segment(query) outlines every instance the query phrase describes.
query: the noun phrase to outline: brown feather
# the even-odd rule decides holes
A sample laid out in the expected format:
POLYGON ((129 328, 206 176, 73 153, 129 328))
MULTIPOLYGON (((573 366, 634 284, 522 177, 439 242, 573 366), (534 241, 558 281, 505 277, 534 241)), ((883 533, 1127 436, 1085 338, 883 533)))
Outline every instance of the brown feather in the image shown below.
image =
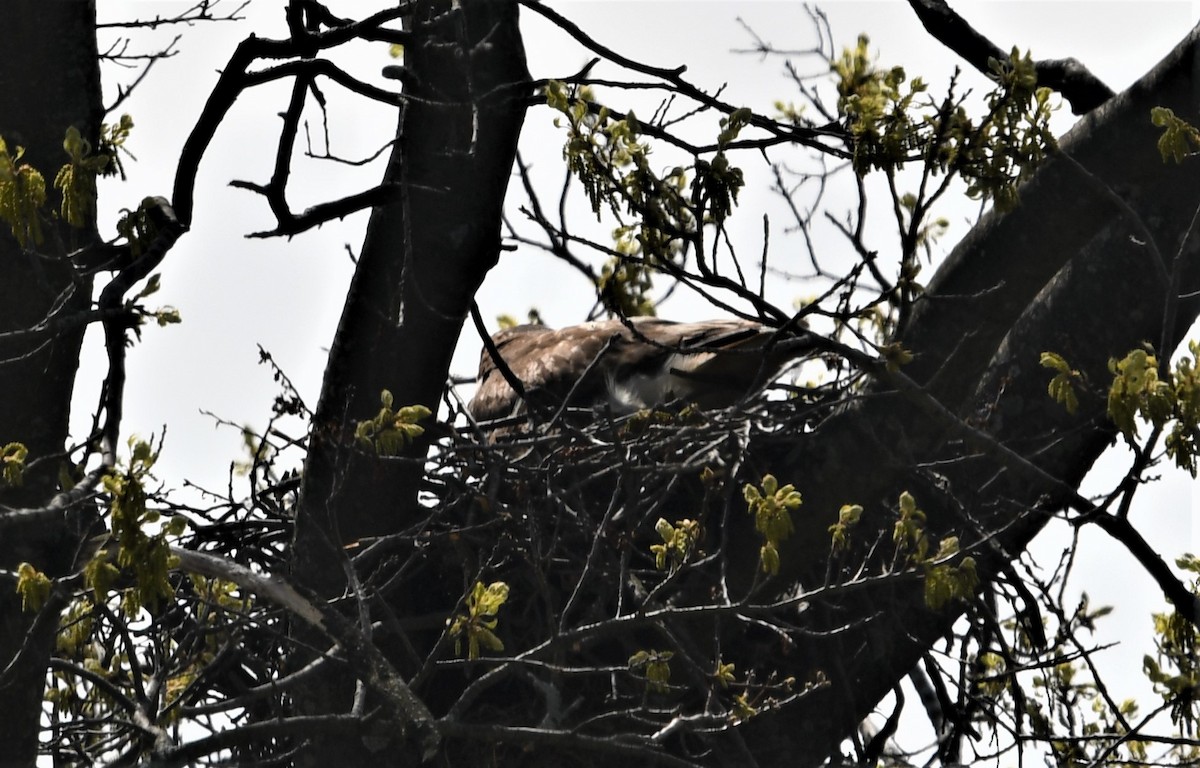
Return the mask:
MULTIPOLYGON (((775 332, 755 322, 731 319, 683 323, 651 318, 633 318, 628 323, 617 320, 596 321, 554 330, 537 324, 503 329, 491 337, 501 357, 525 389, 525 398, 534 405, 557 409, 569 395, 572 406, 588 408, 610 407, 614 413, 628 413, 641 408, 656 407, 681 397, 705 408, 727 407, 766 384, 787 361, 802 354, 794 345, 767 346, 775 332)), ((525 413, 526 405, 508 383, 485 346, 481 356, 477 391, 468 408, 474 419, 485 421, 525 413)))

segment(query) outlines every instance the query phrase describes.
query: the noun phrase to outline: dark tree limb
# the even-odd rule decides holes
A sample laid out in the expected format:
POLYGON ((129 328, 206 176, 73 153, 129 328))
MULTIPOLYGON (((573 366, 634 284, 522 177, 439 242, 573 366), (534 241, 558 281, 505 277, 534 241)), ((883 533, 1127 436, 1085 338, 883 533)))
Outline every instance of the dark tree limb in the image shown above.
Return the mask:
MULTIPOLYGON (((296 519, 293 571, 305 587, 328 599, 347 590, 344 547, 363 538, 393 534, 414 523, 428 442, 418 439, 407 455, 384 460, 361 449, 354 439, 355 420, 368 418, 378 411, 381 390, 388 389, 397 405, 423 405, 436 412, 443 393, 452 355, 478 286, 499 257, 501 213, 531 87, 514 2, 428 0, 410 5, 406 28, 413 40, 405 49, 405 81, 395 143, 380 187, 397 189, 373 210, 332 348, 313 422, 296 519)), ((357 739, 334 739, 308 745, 304 765, 367 763, 385 766, 404 764, 401 754, 382 758, 357 739)), ((354 688, 346 678, 324 675, 296 692, 300 711, 313 714, 348 710, 352 705, 354 688)), ((394 597, 397 616, 422 612, 416 605, 434 599, 450 585, 437 583, 394 597)))
POLYGON ((1175 575, 1167 564, 1126 517, 1099 512, 1083 518, 1083 522, 1095 524, 1117 541, 1121 543, 1151 577, 1180 614, 1194 626, 1200 627, 1200 599, 1175 575))
MULTIPOLYGON (((272 202, 271 207, 277 210, 277 224, 273 229, 249 233, 249 238, 289 237, 299 234, 334 220, 340 220, 351 214, 385 204, 397 195, 396 185, 382 184, 364 191, 314 205, 298 213, 292 212, 283 201, 282 205, 272 202)), ((237 180, 230 182, 230 186, 255 192, 273 201, 277 199, 282 200, 283 188, 272 184, 260 185, 245 181, 237 180)))
POLYGON ((106 314, 103 326, 109 363, 109 369, 104 385, 101 404, 106 414, 102 432, 102 453, 104 466, 116 467, 116 452, 119 442, 124 401, 126 340, 131 326, 131 312, 121 313, 127 292, 145 278, 159 265, 166 254, 186 229, 178 220, 169 204, 163 198, 154 198, 154 205, 147 209, 147 216, 156 224, 157 237, 136 260, 116 274, 101 292, 98 302, 99 309, 106 314))
MULTIPOLYGON (((992 77, 990 61, 1006 61, 1009 55, 972 27, 952 9, 946 0, 908 0, 911 6, 929 34, 952 50, 972 66, 984 74, 992 77)), ((1104 103, 1114 95, 1113 91, 1096 77, 1080 62, 1073 58, 1035 61, 1039 84, 1057 91, 1070 103, 1073 113, 1079 115, 1087 113, 1104 103)))
MULTIPOLYGON (((91 141, 98 139, 103 110, 95 29, 95 2, 43 3, 36 0, 15 0, 4 6, 5 53, 0 59, 0 134, 10 148, 25 147, 24 161, 40 171, 49 183, 64 160, 62 144, 65 131, 72 125, 91 141)), ((0 415, 0 442, 19 441, 27 446, 31 458, 61 455, 67 438, 72 397, 84 330, 83 325, 67 325, 45 334, 0 338, 0 389, 4 394, 0 415)), ((38 254, 19 246, 6 227, 0 233, 0 333, 25 330, 56 314, 63 317, 85 314, 91 307, 92 278, 78 274, 66 255, 69 248, 99 242, 93 214, 82 229, 72 230, 63 221, 45 222, 46 241, 38 254)), ((8 670, 0 681, 0 696, 5 714, 0 720, 0 764, 25 766, 35 764, 46 671, 58 624, 53 612, 47 621, 24 611, 21 598, 7 583, 0 591, 0 669, 8 670), (22 660, 9 669, 9 664, 20 655, 22 660)), ((22 522, 6 527, 0 538, 0 570, 15 570, 20 562, 29 562, 53 579, 70 571, 83 534, 64 516, 52 521, 22 522)), ((41 507, 56 494, 58 461, 47 461, 27 472, 22 487, 0 487, 0 505, 19 508, 41 507)))
MULTIPOLYGON (((1059 144, 1068 158, 1051 158, 1021 190, 1021 206, 1006 214, 990 213, 967 235, 931 280, 900 342, 916 357, 903 371, 918 389, 878 385, 872 395, 825 422, 811 439, 797 439, 787 460, 771 467, 777 476, 802 490, 806 508, 822 511, 805 518, 781 556, 802 583, 821 577, 804 572, 808 563, 821 563, 829 526, 843 503, 862 503, 864 518, 885 527, 894 517, 889 507, 902 490, 910 490, 920 502, 932 529, 986 545, 977 550, 978 574, 986 580, 998 578, 1011 560, 1063 506, 1083 507, 1073 490, 1114 436, 1103 398, 1085 394, 1073 415, 1046 395, 1047 373, 1037 364, 1042 351, 1060 352, 1097 387, 1109 380, 1108 360, 1162 336, 1164 317, 1169 315, 1175 340, 1200 312, 1200 242, 1189 235, 1200 198, 1200 179, 1188 165, 1163 164, 1156 147, 1157 132, 1148 119, 1152 106, 1167 106, 1194 119, 1200 29, 1196 30, 1139 83, 1086 117, 1059 144), (947 414, 959 419, 1004 451, 981 451, 944 422, 947 414), (1161 253, 1175 254, 1176 277, 1164 281, 1161 253), (1143 241, 1145 222, 1152 222, 1156 246, 1143 241), (928 410, 930 396, 941 403, 940 416, 928 410), (920 471, 921 466, 937 467, 936 479, 920 471), (1110 191, 1115 189, 1125 205, 1115 205, 1110 191)), ((937 639, 950 630, 957 611, 931 612, 914 589, 883 590, 857 603, 838 601, 839 617, 876 613, 882 618, 827 644, 813 643, 795 672, 800 680, 820 669, 845 677, 829 690, 854 692, 850 697, 823 692, 796 705, 792 712, 755 718, 748 724, 764 765, 787 759, 794 765, 814 765, 824 759, 937 639), (776 740, 771 732, 790 732, 795 738, 776 740)), ((1116 530, 1130 546, 1131 559, 1161 577, 1165 566, 1149 560, 1127 531, 1116 530)), ((1159 581, 1183 602, 1181 613, 1194 610, 1173 581, 1159 581)), ((749 542, 736 542, 733 551, 754 551, 749 542)))
POLYGON ((330 78, 351 90, 388 103, 397 103, 397 95, 358 81, 328 61, 310 58, 286 63, 260 71, 251 71, 251 66, 261 60, 283 60, 296 58, 333 48, 364 36, 369 36, 384 29, 383 25, 404 15, 409 9, 404 3, 396 7, 386 9, 358 22, 346 23, 324 31, 305 34, 302 40, 273 40, 252 36, 241 42, 225 67, 200 116, 184 144, 178 168, 172 200, 179 219, 184 226, 190 226, 194 207, 195 184, 200 162, 228 111, 248 87, 284 77, 314 77, 319 74, 330 78))
POLYGON ((181 568, 212 577, 232 581, 249 592, 269 600, 285 608, 294 617, 312 627, 344 649, 347 663, 361 679, 378 692, 395 714, 399 725, 416 738, 423 754, 429 755, 436 751, 440 737, 431 714, 422 701, 416 696, 374 643, 354 621, 342 615, 337 608, 323 601, 313 602, 284 579, 258 573, 247 567, 213 555, 181 549, 172 549, 173 555, 179 558, 181 568))

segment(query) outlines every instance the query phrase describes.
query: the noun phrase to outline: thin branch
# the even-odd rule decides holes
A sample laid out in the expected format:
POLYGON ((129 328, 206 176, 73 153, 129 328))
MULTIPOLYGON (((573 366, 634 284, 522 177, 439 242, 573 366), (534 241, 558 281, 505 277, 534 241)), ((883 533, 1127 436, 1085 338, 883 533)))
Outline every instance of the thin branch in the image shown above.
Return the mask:
POLYGON ((448 737, 480 741, 485 743, 544 744, 570 748, 578 752, 591 752, 610 755, 615 758, 636 759, 636 765, 661 765, 676 768, 699 768, 700 764, 670 755, 642 743, 632 743, 615 739, 581 734, 576 732, 538 728, 466 723, 444 720, 438 723, 448 737))
POLYGON ((179 558, 180 567, 184 570, 234 582, 247 591, 269 600, 288 610, 294 616, 338 643, 345 649, 347 661, 364 682, 383 697, 401 717, 403 725, 412 729, 426 757, 436 752, 441 738, 432 715, 421 699, 416 696, 370 639, 361 632, 356 623, 348 620, 331 606, 315 604, 282 578, 260 574, 243 565, 212 555, 172 547, 172 554, 179 558))
MULTIPOLYGON (((650 66, 624 56, 594 40, 577 25, 543 3, 532 0, 520 0, 521 5, 544 17, 589 49, 601 56, 632 71, 659 78, 671 84, 680 94, 728 115, 733 113, 738 108, 712 96, 683 79, 682 75, 686 70, 686 66, 668 69, 650 66)), ((786 126, 758 115, 750 117, 750 124, 778 137, 785 137, 795 143, 816 148, 823 152, 836 154, 847 158, 850 154, 842 149, 830 147, 823 139, 842 136, 844 132, 839 128, 822 129, 797 126, 786 126)))
POLYGON ((1101 513, 1082 517, 1082 522, 1095 524, 1123 545, 1153 579, 1167 598, 1173 603, 1178 613, 1196 628, 1200 629, 1200 596, 1195 595, 1185 584, 1178 579, 1167 564, 1126 517, 1101 513))
POLYGON ((156 15, 153 19, 136 19, 129 21, 96 23, 96 29, 156 29, 160 26, 183 24, 190 26, 199 21, 239 21, 245 17, 237 15, 250 4, 250 0, 244 0, 231 11, 221 16, 214 16, 211 11, 221 4, 221 0, 199 0, 186 9, 172 16, 164 17, 156 15))

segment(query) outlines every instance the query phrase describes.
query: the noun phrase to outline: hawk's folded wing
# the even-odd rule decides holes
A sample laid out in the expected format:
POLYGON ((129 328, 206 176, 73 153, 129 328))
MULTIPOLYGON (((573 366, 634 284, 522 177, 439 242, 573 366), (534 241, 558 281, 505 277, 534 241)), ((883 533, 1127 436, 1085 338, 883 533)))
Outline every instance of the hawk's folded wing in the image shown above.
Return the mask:
MULTIPOLYGON (((727 407, 765 385, 787 361, 804 353, 794 344, 772 344, 776 332, 755 322, 731 319, 681 323, 652 318, 636 318, 626 322, 618 320, 597 321, 555 330, 536 324, 503 329, 491 337, 498 353, 525 390, 525 399, 535 406, 559 407, 569 399, 569 405, 587 408, 607 407, 619 414, 652 408, 682 397, 704 408, 727 407)), ((486 346, 481 356, 477 392, 467 408, 476 420, 490 420, 525 413, 526 404, 510 385, 486 346)))

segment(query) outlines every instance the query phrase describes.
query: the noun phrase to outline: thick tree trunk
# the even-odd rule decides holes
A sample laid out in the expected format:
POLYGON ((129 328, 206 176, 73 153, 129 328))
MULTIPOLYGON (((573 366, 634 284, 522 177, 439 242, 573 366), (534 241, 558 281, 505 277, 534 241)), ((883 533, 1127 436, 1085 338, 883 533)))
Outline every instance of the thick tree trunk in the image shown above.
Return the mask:
MULTIPOLYGON (((24 160, 45 175, 48 188, 65 158, 61 143, 69 125, 95 141, 102 113, 93 1, 43 3, 39 0, 16 0, 4 6, 5 53, 0 58, 0 133, 12 153, 24 146, 24 160)), ((83 325, 64 330, 0 341, 0 445, 19 440, 29 448, 29 460, 45 459, 28 472, 21 488, 0 488, 0 518, 5 509, 45 505, 55 493, 59 463, 55 458, 64 448, 83 325)), ((34 764, 47 662, 57 628, 57 617, 49 607, 42 618, 24 611, 11 579, 0 580, 0 723, 0 766, 25 766, 34 764)), ((87 310, 90 301, 91 281, 77 276, 66 258, 67 252, 96 239, 94 223, 82 231, 46 223, 44 243, 33 252, 20 249, 6 225, 0 233, 0 333, 32 328, 61 303, 64 316, 87 310)), ((63 519, 54 524, 21 525, 0 519, 0 567, 11 574, 25 560, 54 577, 69 570, 78 546, 78 535, 63 519)))
MULTIPOLYGON (((348 588, 343 567, 344 547, 363 538, 396 533, 412 523, 427 442, 419 442, 405 458, 380 459, 354 444, 354 423, 376 415, 384 388, 392 392, 396 405, 422 404, 436 412, 445 387, 451 357, 476 290, 499 256, 501 210, 530 90, 515 2, 417 2, 408 29, 416 38, 405 50, 404 106, 385 181, 398 187, 395 200, 374 210, 331 354, 315 416, 297 521, 294 571, 301 582, 325 596, 336 596, 348 588)), ((345 681, 326 678, 313 687, 308 705, 322 711, 345 711, 349 705, 345 681)), ((310 756, 312 765, 357 764, 353 756, 368 757, 358 739, 349 744, 321 743, 310 756)))
MULTIPOLYGON (((1200 284, 1200 236, 1185 237, 1200 206, 1200 178, 1191 164, 1163 163, 1155 146, 1160 131, 1150 124, 1150 108, 1163 105, 1195 123, 1200 99, 1200 32, 1194 31, 1164 62, 1137 84, 1085 118, 1061 142, 1063 156, 1048 162, 1022 191, 1022 205, 1007 215, 989 215, 959 246, 931 282, 903 342, 917 357, 904 371, 922 390, 906 394, 882 389, 826 423, 771 468, 804 492, 806 506, 782 561, 808 586, 819 586, 822 576, 804 564, 824 563, 829 544, 827 529, 843 503, 863 503, 869 524, 854 535, 870 541, 892 524, 897 495, 909 489, 929 516, 931 531, 962 536, 965 545, 976 545, 981 577, 988 579, 1021 550, 1068 497, 1113 437, 1102 396, 1111 377, 1106 364, 1146 341, 1159 347, 1166 318, 1172 347, 1200 310, 1194 295, 1200 284), (1078 413, 1070 415, 1045 392, 1050 375, 1038 363, 1041 351, 1058 351, 1100 391, 1083 397, 1078 413), (1168 287, 1178 253, 1180 276, 1177 291, 1168 287), (1172 297, 1192 293, 1169 313, 1172 297), (978 433, 955 425, 951 413, 978 433)), ((803 680, 822 670, 832 685, 790 709, 751 720, 747 740, 766 765, 817 765, 915 665, 932 643, 949 631, 957 612, 933 613, 925 608, 918 584, 828 606, 832 625, 855 627, 803 651, 788 672, 803 680)))

